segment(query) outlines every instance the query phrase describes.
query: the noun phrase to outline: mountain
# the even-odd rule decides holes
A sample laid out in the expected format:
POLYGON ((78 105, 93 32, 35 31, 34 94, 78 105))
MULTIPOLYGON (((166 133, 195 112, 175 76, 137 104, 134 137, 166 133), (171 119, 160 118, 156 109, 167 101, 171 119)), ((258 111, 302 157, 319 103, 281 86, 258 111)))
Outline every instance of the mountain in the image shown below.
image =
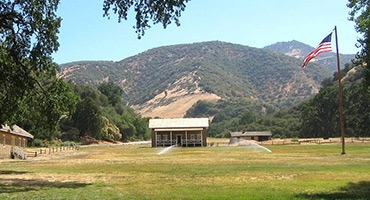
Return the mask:
POLYGON ((124 101, 144 116, 155 117, 183 117, 188 109, 199 100, 216 101, 220 99, 241 98, 257 101, 280 108, 289 107, 309 97, 318 92, 322 79, 331 76, 331 72, 315 63, 305 69, 301 69, 301 60, 265 49, 254 48, 236 44, 215 41, 207 42, 158 47, 117 62, 105 61, 85 61, 62 64, 59 76, 78 84, 88 84, 96 86, 105 81, 113 82, 124 90, 124 101))
MULTIPOLYGON (((315 48, 295 40, 291 40, 293 41, 285 42, 279 42, 262 48, 284 54, 290 56, 303 60, 305 56, 306 56, 315 48)), ((328 67, 327 68, 327 69, 333 72, 337 71, 337 60, 336 53, 332 52, 328 53, 323 53, 314 59, 311 60, 311 62, 315 62, 320 65, 328 67)), ((351 63, 351 60, 355 58, 355 54, 340 54, 340 63, 341 69, 343 69, 346 63, 351 63)))

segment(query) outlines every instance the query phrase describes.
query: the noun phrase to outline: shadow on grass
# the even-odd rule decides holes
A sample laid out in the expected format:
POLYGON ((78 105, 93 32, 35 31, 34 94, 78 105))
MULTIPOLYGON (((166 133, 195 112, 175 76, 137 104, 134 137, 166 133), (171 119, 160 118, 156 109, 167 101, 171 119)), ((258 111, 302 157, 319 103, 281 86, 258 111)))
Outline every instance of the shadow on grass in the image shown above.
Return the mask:
POLYGON ((17 174, 25 174, 30 172, 24 171, 20 171, 6 170, 2 170, 1 172, 0 170, 0 175, 4 175, 17 174))
MULTIPOLYGON (((12 178, 10 177, 6 178, 0 177, 0 194, 5 193, 10 193, 25 192, 35 190, 41 190, 47 188, 76 188, 85 187, 92 184, 87 183, 73 182, 47 181, 49 180, 41 179, 34 179, 12 178)), ((0 171, 0 175, 16 175, 29 173, 30 172, 22 171, 17 171, 8 170, 4 171, 0 171)))
POLYGON ((322 193, 304 194, 300 194, 296 196, 300 198, 313 199, 369 199, 370 197, 370 181, 360 181, 362 182, 354 183, 348 183, 348 185, 344 187, 339 188, 339 192, 327 193, 322 193))

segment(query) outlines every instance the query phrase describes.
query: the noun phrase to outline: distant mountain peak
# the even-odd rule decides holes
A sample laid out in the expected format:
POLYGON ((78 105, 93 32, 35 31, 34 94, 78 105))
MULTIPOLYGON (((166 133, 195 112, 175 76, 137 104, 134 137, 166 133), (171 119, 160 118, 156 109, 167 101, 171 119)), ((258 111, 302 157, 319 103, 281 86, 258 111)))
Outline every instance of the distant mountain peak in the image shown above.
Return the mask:
MULTIPOLYGON (((315 48, 308 45, 298 41, 294 40, 287 42, 278 42, 271 45, 269 45, 263 48, 268 50, 273 51, 293 57, 300 59, 302 59, 310 53, 310 52, 315 48)), ((319 64, 320 65, 325 66, 328 70, 333 71, 333 72, 337 70, 337 67, 336 54, 333 52, 329 53, 324 53, 315 58, 316 59, 311 60, 311 62, 315 62, 319 64)), ((341 68, 345 68, 344 67, 346 63, 350 63, 353 58, 354 58, 355 54, 340 54, 340 60, 341 68)))
POLYGON ((314 49, 314 48, 310 46, 296 40, 291 40, 293 41, 283 42, 278 42, 271 45, 269 45, 263 48, 269 50, 284 54, 290 56, 298 58, 302 58, 308 54, 308 53, 314 49))

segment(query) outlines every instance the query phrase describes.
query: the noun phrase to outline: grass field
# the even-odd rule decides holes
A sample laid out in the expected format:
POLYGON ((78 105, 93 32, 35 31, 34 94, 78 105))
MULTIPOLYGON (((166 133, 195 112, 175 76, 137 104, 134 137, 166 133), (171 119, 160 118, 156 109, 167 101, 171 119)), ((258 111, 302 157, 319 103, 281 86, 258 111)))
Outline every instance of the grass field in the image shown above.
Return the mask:
POLYGON ((370 144, 346 144, 346 155, 341 155, 341 144, 309 144, 307 145, 279 145, 267 146, 273 153, 264 151, 257 147, 245 146, 221 146, 186 148, 175 147, 160 155, 157 154, 165 148, 152 148, 148 145, 123 145, 84 147, 77 151, 71 151, 64 154, 57 154, 23 160, 6 160, 0 161, 0 199, 370 199, 370 144))

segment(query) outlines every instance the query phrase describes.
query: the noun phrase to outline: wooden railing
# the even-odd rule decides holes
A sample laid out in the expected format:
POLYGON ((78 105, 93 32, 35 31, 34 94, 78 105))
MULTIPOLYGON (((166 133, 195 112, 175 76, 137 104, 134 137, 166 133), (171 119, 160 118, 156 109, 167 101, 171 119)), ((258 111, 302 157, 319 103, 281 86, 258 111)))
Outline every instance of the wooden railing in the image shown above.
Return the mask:
POLYGON ((27 150, 24 148, 16 146, 12 146, 11 149, 11 158, 19 158, 24 160, 27 159, 27 150))
MULTIPOLYGON (((185 145, 190 146, 200 145, 202 144, 202 140, 200 139, 182 139, 180 145, 183 146, 187 146, 185 145)), ((169 140, 158 140, 156 141, 157 147, 163 146, 167 146, 178 145, 177 140, 175 139, 171 140, 173 141, 169 140)))
POLYGON ((54 153, 67 151, 72 150, 78 150, 78 147, 76 146, 60 146, 62 147, 58 147, 42 148, 37 150, 33 153, 31 154, 35 157, 47 154, 51 154, 54 153))
POLYGON ((156 141, 157 145, 157 147, 164 146, 171 146, 177 144, 177 140, 175 138, 174 140, 170 141, 172 140, 158 140, 156 141))

